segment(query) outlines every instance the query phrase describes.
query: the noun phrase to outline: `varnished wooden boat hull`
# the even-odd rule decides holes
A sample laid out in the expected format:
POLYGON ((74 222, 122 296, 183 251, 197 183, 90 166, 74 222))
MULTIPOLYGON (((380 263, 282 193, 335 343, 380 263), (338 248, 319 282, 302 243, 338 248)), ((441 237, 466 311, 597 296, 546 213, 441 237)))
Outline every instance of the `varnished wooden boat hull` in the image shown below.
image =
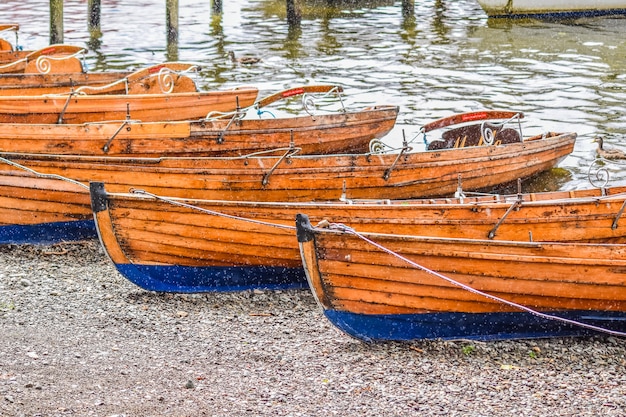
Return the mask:
POLYGON ((0 175, 0 244, 22 244, 26 243, 47 244, 68 241, 78 241, 96 236, 89 204, 88 189, 83 185, 79 185, 56 179, 38 178, 23 172, 16 172, 15 175, 0 175))
MULTIPOLYGON (((0 74, 0 95, 5 96, 17 96, 67 93, 80 86, 103 86, 112 83, 125 77, 131 74, 130 72, 118 71, 114 72, 104 72, 61 74, 0 74)), ((120 94, 125 86, 120 85, 120 94)))
POLYGON ((259 90, 247 87, 232 90, 216 91, 161 94, 101 95, 60 95, 38 96, 0 96, 0 123, 60 123, 75 124, 116 120, 126 120, 128 113, 131 119, 147 122, 154 121, 188 120, 205 118, 210 112, 230 112, 238 107, 250 107, 256 99, 259 90))
MULTIPOLYGON (((99 157, 82 157, 70 155, 16 154, 0 153, 4 157, 42 173, 57 174, 85 183, 92 181, 105 181, 112 192, 126 192, 130 187, 143 188, 164 196, 247 201, 318 201, 337 200, 342 197, 358 199, 411 198, 452 194, 457 190, 459 176, 462 180, 464 190, 474 190, 490 187, 530 176, 552 167, 573 151, 576 134, 565 134, 543 139, 499 146, 479 147, 410 153, 400 156, 393 154, 359 154, 250 157, 129 158, 99 157)), ((0 163, 0 176, 17 169, 0 163)))
POLYGON ((435 236, 485 239, 495 229, 494 240, 513 239, 527 242, 532 235, 537 239, 556 241, 626 241, 626 219, 621 219, 619 213, 626 200, 626 189, 608 189, 603 196, 599 190, 529 194, 523 195, 525 200, 517 210, 507 214, 514 196, 502 196, 500 202, 483 197, 466 202, 443 200, 420 200, 385 202, 296 203, 193 200, 164 200, 138 194, 111 194, 104 191, 102 183, 91 183, 92 206, 101 241, 111 260, 126 278, 145 289, 155 291, 192 292, 238 290, 254 287, 267 288, 297 287, 305 284, 297 242, 293 235, 293 221, 297 213, 307 212, 314 222, 331 219, 365 231, 382 233, 390 231, 401 234, 428 234, 435 236))
POLYGON ((309 285, 330 321, 346 333, 363 340, 406 340, 440 338, 459 339, 500 339, 540 337, 594 333, 588 329, 559 321, 543 318, 501 302, 467 290, 391 254, 397 254, 421 266, 474 289, 540 312, 618 331, 626 331, 626 246, 613 244, 523 242, 446 238, 383 234, 356 234, 346 231, 312 228, 307 217, 299 215, 296 221, 299 245, 309 285), (390 252, 384 252, 372 242, 390 252))
POLYGON ((11 50, 4 50, 0 52, 0 65, 10 63, 24 58, 30 54, 35 51, 11 50))
POLYGON ((25 96, 76 93, 87 94, 108 95, 117 94, 121 95, 130 94, 158 94, 167 92, 172 93, 197 92, 197 88, 194 81, 187 74, 198 69, 195 64, 180 62, 166 62, 137 70, 133 72, 123 71, 90 72, 54 73, 34 73, 0 74, 0 96, 25 96))
POLYGON ((81 222, 90 216, 89 195, 86 186, 91 180, 105 182, 110 192, 126 192, 131 188, 141 188, 162 196, 243 201, 330 201, 342 198, 414 198, 427 196, 452 194, 457 189, 459 172, 466 190, 488 187, 532 175, 552 166, 574 149, 575 133, 535 141, 492 147, 481 147, 409 154, 404 156, 394 165, 397 155, 354 155, 296 156, 284 159, 277 157, 191 158, 111 158, 46 155, 0 154, 33 170, 42 175, 59 175, 83 184, 82 186, 39 176, 0 160, 0 228, 52 223, 71 221, 66 212, 81 222))
POLYGON ((59 74, 80 73, 84 72, 83 64, 79 56, 87 51, 83 48, 78 46, 61 44, 56 44, 34 51, 6 51, 0 52, 0 74, 38 73, 59 74))
MULTIPOLYGON (((290 223, 297 212, 306 212, 320 221, 330 213, 338 221, 347 224, 361 218, 368 231, 384 232, 388 226, 366 221, 369 217, 387 219, 396 228, 402 227, 404 233, 449 237, 486 238, 493 231, 495 239, 547 241, 557 239, 564 241, 598 241, 623 243, 624 220, 618 214, 624 201, 621 196, 626 190, 619 188, 606 190, 607 196, 603 197, 599 190, 592 190, 523 194, 524 203, 506 215, 518 196, 468 197, 461 199, 399 201, 385 205, 373 203, 373 209, 366 204, 288 203, 215 202, 211 204, 195 201, 189 203, 202 207, 243 217, 258 217, 290 223), (553 199, 555 203, 544 203, 553 199)), ((47 243, 95 238, 96 234, 93 224, 86 187, 55 179, 38 178, 25 172, 16 170, 0 177, 0 243, 47 243)), ((153 204, 155 211, 166 211, 172 206, 153 204)))
MULTIPOLYGON (((99 237, 107 253, 120 273, 127 279, 144 289, 152 291, 186 293, 233 291, 252 289, 289 289, 306 287, 303 271, 297 261, 297 249, 292 229, 237 221, 231 222, 221 216, 213 216, 180 208, 163 213, 163 221, 157 219, 149 201, 139 198, 139 207, 130 208, 123 202, 112 202, 106 197, 101 184, 92 184, 92 203, 99 237), (129 223, 119 217, 125 210, 129 217, 129 223), (137 235, 133 235, 136 230, 143 230, 137 235), (257 247, 262 247, 261 253, 257 252, 257 247)), ((168 208, 166 203, 157 204, 161 209, 168 208)))
POLYGON ((370 139, 383 137, 393 128, 398 112, 398 106, 378 106, 357 111, 313 116, 303 116, 274 119, 245 119, 230 123, 226 119, 200 121, 152 122, 145 123, 128 121, 105 122, 74 125, 28 124, 0 123, 0 151, 8 152, 103 156, 125 156, 136 157, 236 155, 243 155, 275 148, 287 148, 292 144, 300 150, 299 154, 318 154, 350 152, 367 152, 370 139))

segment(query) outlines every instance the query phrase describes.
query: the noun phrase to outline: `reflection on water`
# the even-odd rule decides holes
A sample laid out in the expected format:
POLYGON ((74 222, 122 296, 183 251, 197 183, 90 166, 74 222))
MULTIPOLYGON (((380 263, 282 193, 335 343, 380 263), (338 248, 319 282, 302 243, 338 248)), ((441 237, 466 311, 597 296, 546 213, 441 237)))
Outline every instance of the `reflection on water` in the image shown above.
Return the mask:
MULTIPOLYGON (((209 0, 180 0, 180 31, 178 45, 167 45, 163 0, 118 1, 102 2, 101 34, 90 34, 87 29, 86 1, 68 0, 65 4, 65 42, 87 46, 91 50, 86 61, 92 70, 118 69, 142 66, 166 60, 194 61, 202 64, 200 87, 208 88, 256 84, 264 94, 300 83, 339 83, 345 87, 347 105, 394 104, 401 106, 398 126, 386 140, 393 145, 400 144, 404 129, 408 138, 425 122, 453 113, 484 108, 509 108, 525 112, 527 135, 547 131, 575 131, 580 134, 574 153, 560 164, 570 176, 547 173, 546 187, 579 188, 587 186, 587 172, 595 154, 595 144, 590 141, 597 135, 605 136, 607 145, 625 149, 626 114, 626 21, 622 16, 555 22, 523 20, 488 19, 474 0, 427 0, 415 2, 414 13, 403 13, 401 1, 382 1, 303 2, 301 26, 291 27, 287 24, 284 0, 224 1, 222 15, 212 15, 209 0), (262 58, 261 63, 251 66, 237 65, 229 60, 227 53, 232 50, 238 55, 253 54, 262 58)), ((2 19, 21 23, 20 42, 26 49, 35 49, 48 44, 48 0, 4 0, 0 5, 2 19)), ((607 166, 612 179, 623 181, 626 174, 619 167, 607 166)))

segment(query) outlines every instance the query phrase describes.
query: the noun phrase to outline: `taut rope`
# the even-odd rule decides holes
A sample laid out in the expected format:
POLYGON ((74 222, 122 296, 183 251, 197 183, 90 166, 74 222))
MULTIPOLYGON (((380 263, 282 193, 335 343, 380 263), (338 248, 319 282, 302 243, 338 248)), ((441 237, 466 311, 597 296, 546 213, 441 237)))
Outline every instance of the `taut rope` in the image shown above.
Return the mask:
POLYGON ((342 224, 332 223, 328 226, 334 229, 343 231, 351 234, 363 240, 384 252, 398 258, 412 266, 446 281, 447 282, 470 292, 529 313, 545 319, 554 320, 596 331, 609 334, 615 336, 626 337, 626 333, 603 328, 569 319, 540 312, 520 304, 483 292, 465 284, 459 282, 442 274, 427 268, 369 239, 352 228, 342 224))

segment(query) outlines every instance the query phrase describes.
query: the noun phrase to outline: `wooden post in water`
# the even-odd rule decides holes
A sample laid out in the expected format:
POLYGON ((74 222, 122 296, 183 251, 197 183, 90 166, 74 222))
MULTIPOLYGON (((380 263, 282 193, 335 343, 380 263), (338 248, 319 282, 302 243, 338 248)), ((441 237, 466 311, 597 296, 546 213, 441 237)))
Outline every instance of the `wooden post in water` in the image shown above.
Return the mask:
POLYGON ((167 39, 168 43, 178 43, 179 14, 179 0, 166 0, 166 23, 167 39))
POLYGON ((167 61, 174 61, 178 60, 178 46, 179 24, 179 0, 166 0, 166 22, 167 44, 167 61))
POLYGON ((211 0, 211 6, 213 14, 222 14, 223 10, 222 0, 211 0))
POLYGON ((286 0, 287 19, 289 27, 299 26, 301 22, 301 11, 300 4, 299 0, 286 0))
POLYGON ((415 0, 402 0, 402 16, 406 18, 407 17, 414 16, 415 12, 415 0))
POLYGON ((95 31, 99 31, 100 29, 101 2, 101 0, 88 0, 88 29, 90 32, 95 31))
POLYGON ((63 0, 50 0, 50 44, 56 44, 63 43, 63 37, 64 33, 63 24, 63 0))

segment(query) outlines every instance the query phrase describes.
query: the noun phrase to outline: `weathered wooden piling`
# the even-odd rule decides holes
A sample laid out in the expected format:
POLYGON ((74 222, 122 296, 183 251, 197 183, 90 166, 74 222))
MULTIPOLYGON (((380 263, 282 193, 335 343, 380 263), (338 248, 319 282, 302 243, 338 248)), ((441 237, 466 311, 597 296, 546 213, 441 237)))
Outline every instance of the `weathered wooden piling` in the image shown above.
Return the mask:
POLYGON ((87 12, 88 20, 88 27, 89 31, 99 31, 100 29, 101 4, 101 0, 88 0, 88 14, 87 12))
POLYGON ((54 44, 63 43, 64 30, 63 27, 63 0, 50 0, 50 44, 54 44))
POLYGON ((211 0, 211 9, 213 14, 222 14, 223 10, 222 0, 211 0))
POLYGON ((406 18, 407 17, 409 17, 414 16, 415 12, 415 1, 413 0, 402 0, 402 16, 406 18))
POLYGON ((178 60, 178 50, 179 28, 179 0, 166 0, 166 26, 167 44, 166 48, 168 60, 173 61, 178 60))
POLYGON ((167 39, 168 43, 178 43, 179 16, 179 0, 166 0, 166 27, 167 39))
POLYGON ((301 22, 301 18, 302 14, 299 0, 286 0, 287 21, 290 27, 295 26, 299 26, 301 22))

